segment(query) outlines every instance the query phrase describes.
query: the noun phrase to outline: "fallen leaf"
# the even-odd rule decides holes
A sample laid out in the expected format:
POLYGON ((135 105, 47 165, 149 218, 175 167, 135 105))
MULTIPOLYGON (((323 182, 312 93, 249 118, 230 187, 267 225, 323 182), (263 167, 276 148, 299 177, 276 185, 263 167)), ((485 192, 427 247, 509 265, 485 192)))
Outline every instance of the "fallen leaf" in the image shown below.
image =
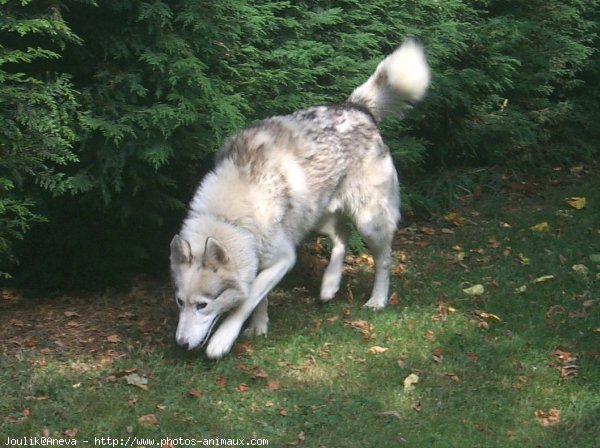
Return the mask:
POLYGON ((72 311, 65 311, 64 314, 67 318, 81 317, 79 313, 72 311))
POLYGON ((537 232, 548 232, 550 229, 548 222, 541 222, 531 227, 530 226, 530 230, 537 232))
POLYGON ((545 318, 547 319, 551 319, 555 314, 565 314, 568 312, 567 311, 563 306, 559 305, 553 305, 555 306, 551 306, 545 314, 545 318))
POLYGON ((226 380, 224 376, 223 375, 219 375, 216 379, 215 381, 218 387, 220 388, 224 388, 226 384, 226 380))
POLYGON ((275 380, 270 379, 268 380, 267 381, 267 386, 268 390, 274 392, 274 391, 278 391, 280 388, 280 384, 279 382, 275 380))
POLYGON ((402 420, 402 418, 398 411, 390 410, 392 411, 385 411, 377 414, 377 415, 385 417, 393 417, 399 419, 397 420, 402 420))
POLYGON ((526 285, 522 285, 522 286, 516 288, 515 291, 516 294, 522 294, 526 292, 527 291, 527 287, 526 285))
POLYGON ((423 338, 427 340, 432 342, 436 340, 435 334, 433 331, 429 330, 424 333, 423 334, 423 338))
POLYGON ((555 408, 551 408, 547 410, 537 410, 534 412, 535 416, 538 421, 543 427, 547 427, 554 426, 560 421, 560 410, 555 408))
POLYGON ((249 341, 241 342, 236 342, 234 346, 234 353, 238 356, 242 356, 247 355, 245 356, 251 357, 252 356, 254 352, 253 345, 253 340, 247 340, 249 341))
POLYGON ((554 279, 556 277, 553 275, 544 275, 533 280, 532 283, 539 283, 546 282, 546 281, 554 279))
POLYGON ((331 324, 332 324, 338 320, 339 320, 339 315, 335 315, 330 318, 327 318, 326 321, 331 324))
POLYGON ((522 389, 528 380, 528 379, 526 376, 522 375, 517 377, 517 381, 513 384, 513 388, 518 390, 522 389))
POLYGON ((596 300, 594 300, 588 299, 590 300, 585 300, 582 305, 585 310, 590 310, 596 306, 596 300))
POLYGON ((120 336, 116 334, 113 334, 106 337, 106 341, 110 343, 117 343, 121 342, 121 340, 120 336))
POLYGON ((530 263, 530 258, 529 258, 522 253, 519 253, 517 260, 523 265, 529 265, 530 263))
POLYGON ((499 248, 501 244, 500 243, 496 238, 492 237, 488 238, 488 246, 494 249, 495 249, 499 248))
POLYGON ((344 327, 350 327, 358 331, 368 340, 371 336, 371 332, 373 328, 373 325, 366 321, 362 320, 358 320, 354 321, 344 321, 344 327))
POLYGON ((570 197, 565 199, 568 205, 577 210, 579 210, 583 209, 586 205, 586 198, 584 197, 570 197))
POLYGON ((244 393, 248 391, 249 389, 248 385, 245 383, 240 383, 235 389, 236 391, 240 393, 244 393))
POLYGON ((142 416, 138 418, 138 422, 141 426, 148 427, 157 427, 159 426, 159 422, 155 415, 153 414, 148 414, 142 416))
POLYGON ((490 313, 483 311, 475 311, 475 314, 480 318, 488 321, 493 320, 499 322, 501 322, 501 320, 496 314, 490 313))
POLYGON ((370 348, 369 348, 367 352, 370 354, 379 354, 387 352, 390 349, 388 348, 387 348, 379 346, 374 346, 370 348))
POLYGON ((71 429, 68 429, 63 432, 63 433, 66 437, 70 439, 74 439, 76 436, 79 430, 75 428, 71 429))
POLYGON ((483 295, 485 291, 484 286, 480 284, 477 284, 463 290, 464 293, 470 296, 478 296, 483 295))
POLYGON ((252 378, 255 379, 264 379, 268 378, 268 373, 263 369, 256 367, 253 369, 252 370, 252 378))
POLYGON ((411 391, 415 389, 414 385, 418 383, 419 379, 419 376, 413 373, 410 373, 404 380, 404 390, 407 391, 411 391))
POLYGON ((201 391, 198 389, 190 389, 187 391, 187 395, 194 398, 198 398, 202 396, 202 391, 201 391))
POLYGON ((449 222, 458 227, 461 227, 465 225, 466 221, 466 219, 459 214, 455 212, 450 212, 444 216, 444 219, 448 222, 449 222))
POLYGON ((572 270, 578 274, 583 276, 587 276, 589 272, 589 268, 586 266, 582 264, 577 264, 572 266, 572 270))
POLYGON ((25 408, 22 412, 22 416, 17 418, 14 418, 8 417, 7 420, 10 424, 21 424, 27 420, 30 416, 30 410, 29 408, 25 408))
POLYGON ((442 362, 443 358, 443 353, 442 349, 438 347, 439 348, 435 348, 432 352, 433 361, 438 364, 439 364, 442 362))
POLYGON ((555 355, 556 359, 562 364, 575 362, 577 358, 570 352, 568 352, 561 350, 557 348, 551 352, 551 355, 555 355))
POLYGON ((419 397, 411 402, 411 408, 417 412, 421 412, 423 409, 423 404, 421 399, 419 397))
POLYGON ((390 295, 388 302, 391 305, 395 305, 399 304, 400 301, 398 296, 396 292, 395 292, 390 295))
POLYGON ((460 382, 460 378, 455 373, 447 372, 448 373, 444 373, 444 377, 448 378, 449 379, 454 383, 458 383, 457 384, 460 382))
POLYGON ((575 364, 571 364, 571 365, 562 366, 560 372, 561 381, 562 380, 564 381, 572 377, 574 377, 578 376, 579 370, 579 366, 575 364))
POLYGON ((136 373, 131 373, 131 374, 124 376, 124 378, 127 383, 127 384, 135 386, 140 388, 144 390, 148 389, 147 383, 148 385, 148 380, 147 378, 136 373))

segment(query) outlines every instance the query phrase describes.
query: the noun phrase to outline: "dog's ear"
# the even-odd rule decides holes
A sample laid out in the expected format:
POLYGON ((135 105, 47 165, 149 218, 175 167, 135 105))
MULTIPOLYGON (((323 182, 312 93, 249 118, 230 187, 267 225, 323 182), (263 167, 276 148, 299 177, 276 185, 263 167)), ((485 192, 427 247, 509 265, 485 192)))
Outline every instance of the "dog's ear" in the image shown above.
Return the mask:
POLYGON ((188 241, 182 238, 178 235, 175 235, 171 242, 170 246, 171 252, 171 260, 176 263, 183 264, 191 264, 193 257, 191 251, 191 247, 188 241))
POLYGON ((214 238, 208 237, 205 243, 205 250, 203 260, 204 264, 213 268, 217 268, 221 266, 225 265, 229 263, 229 257, 225 248, 214 238))

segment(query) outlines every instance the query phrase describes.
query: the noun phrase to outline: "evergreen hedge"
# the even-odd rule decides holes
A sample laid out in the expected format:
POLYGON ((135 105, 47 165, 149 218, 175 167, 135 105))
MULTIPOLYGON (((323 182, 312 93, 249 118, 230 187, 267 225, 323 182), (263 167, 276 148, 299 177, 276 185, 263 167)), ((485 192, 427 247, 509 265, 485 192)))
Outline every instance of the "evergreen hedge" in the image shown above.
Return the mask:
POLYGON ((226 136, 257 119, 315 104, 341 101, 372 72, 379 60, 409 35, 423 40, 434 75, 428 99, 403 120, 387 120, 382 129, 407 184, 418 175, 450 167, 513 165, 523 169, 582 160, 598 154, 596 124, 600 107, 598 84, 598 0, 576 1, 544 0, 520 1, 466 0, 286 1, 244 0, 100 1, 0 0, 0 247, 5 273, 9 268, 22 279, 55 286, 84 286, 115 281, 116 273, 125 277, 147 263, 164 270, 168 241, 184 213, 185 205, 199 179, 212 166, 212 155, 226 136), (21 267, 10 266, 18 256, 21 267))

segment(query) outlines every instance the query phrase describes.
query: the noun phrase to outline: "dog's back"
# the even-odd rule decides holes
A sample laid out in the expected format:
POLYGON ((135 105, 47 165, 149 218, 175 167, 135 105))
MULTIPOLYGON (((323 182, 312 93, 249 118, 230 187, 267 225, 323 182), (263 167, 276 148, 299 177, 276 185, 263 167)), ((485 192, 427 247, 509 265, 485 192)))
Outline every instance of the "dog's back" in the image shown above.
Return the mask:
POLYGON ((300 111, 288 116, 273 117, 256 124, 229 139, 217 156, 216 177, 222 178, 222 195, 214 191, 205 193, 213 198, 222 198, 225 193, 229 198, 226 205, 220 199, 211 206, 212 211, 219 207, 218 213, 235 223, 248 226, 261 225, 254 232, 264 233, 264 237, 269 238, 274 226, 281 226, 296 245, 315 226, 326 209, 342 209, 347 212, 353 195, 350 187, 365 176, 367 170, 377 164, 378 159, 385 158, 388 154, 373 117, 366 109, 351 104, 319 106, 300 111), (246 197, 248 206, 241 209, 230 202, 240 199, 246 197), (233 192, 238 199, 231 197, 233 192), (232 188, 234 182, 238 188, 232 188))

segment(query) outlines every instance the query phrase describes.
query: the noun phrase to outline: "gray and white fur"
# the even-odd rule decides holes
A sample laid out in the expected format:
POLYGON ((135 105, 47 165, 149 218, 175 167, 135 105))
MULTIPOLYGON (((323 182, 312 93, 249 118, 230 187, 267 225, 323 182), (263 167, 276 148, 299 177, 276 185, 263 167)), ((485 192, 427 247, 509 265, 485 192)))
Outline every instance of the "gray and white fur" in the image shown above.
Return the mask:
POLYGON ((388 114, 401 113, 425 95, 431 79, 422 46, 410 39, 381 62, 372 76, 352 93, 346 103, 313 107, 285 116, 275 116, 253 125, 228 139, 218 154, 215 168, 203 179, 191 202, 189 212, 178 235, 171 242, 171 272, 180 315, 176 335, 177 344, 189 350, 206 344, 206 355, 211 358, 220 358, 229 352, 248 317, 247 335, 265 335, 268 327, 267 295, 296 263, 296 246, 313 230, 331 237, 332 245, 331 258, 323 276, 320 299, 326 302, 334 297, 340 286, 348 234, 343 222, 343 214, 350 218, 372 252, 375 263, 375 278, 372 293, 365 306, 376 310, 385 307, 388 296, 392 241, 400 215, 399 185, 396 171, 388 149, 382 140, 377 124, 388 114))

